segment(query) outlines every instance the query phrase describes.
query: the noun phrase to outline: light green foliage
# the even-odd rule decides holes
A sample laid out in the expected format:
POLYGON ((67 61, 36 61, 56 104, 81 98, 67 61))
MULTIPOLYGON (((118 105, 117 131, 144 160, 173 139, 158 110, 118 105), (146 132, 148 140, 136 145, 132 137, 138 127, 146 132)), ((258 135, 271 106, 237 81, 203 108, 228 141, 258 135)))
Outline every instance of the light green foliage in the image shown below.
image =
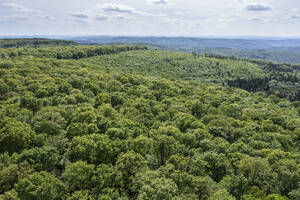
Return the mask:
POLYGON ((160 166, 164 165, 169 157, 172 155, 177 153, 178 146, 178 142, 175 140, 173 136, 159 135, 155 137, 154 144, 154 151, 156 155, 157 161, 157 165, 160 166))
POLYGON ((235 198, 230 195, 226 190, 220 190, 212 194, 210 198, 208 199, 211 200, 235 200, 235 198))
POLYGON ((41 110, 37 112, 32 120, 34 125, 34 130, 38 133, 45 133, 49 135, 57 135, 64 129, 66 125, 66 121, 61 110, 56 107, 49 107, 51 106, 43 108, 41 110))
POLYGON ((250 158, 245 158, 241 160, 238 166, 238 172, 246 178, 248 179, 248 182, 250 186, 258 186, 266 191, 271 192, 277 192, 277 189, 278 185, 276 184, 277 174, 272 172, 272 170, 267 160, 266 160, 262 158, 258 158, 248 157, 250 158))
POLYGON ((193 56, 192 54, 182 53, 171 53, 166 51, 148 50, 130 52, 123 52, 119 54, 97 57, 88 58, 86 61, 90 63, 103 65, 109 67, 120 69, 123 71, 131 73, 144 74, 172 79, 193 80, 202 81, 212 83, 217 83, 245 89, 249 91, 263 91, 283 97, 289 98, 293 100, 299 100, 299 85, 300 87, 299 66, 289 66, 282 64, 275 64, 262 61, 251 61, 226 57, 221 56, 205 55, 193 56))
POLYGON ((242 176, 225 176, 222 180, 221 182, 224 187, 226 188, 229 193, 237 199, 241 199, 243 194, 245 194, 249 189, 249 187, 248 182, 246 178, 242 176))
POLYGON ((131 196, 133 192, 131 188, 132 188, 132 183, 134 179, 136 174, 147 169, 147 164, 145 160, 141 155, 136 153, 132 151, 122 154, 118 157, 118 159, 116 163, 116 168, 120 173, 121 184, 127 191, 131 196))
POLYGON ((243 200, 263 200, 266 196, 265 192, 264 191, 259 189, 257 186, 252 186, 254 187, 251 187, 249 191, 243 195, 243 200))
POLYGON ((13 164, 8 167, 1 170, 0 173, 0 193, 4 193, 4 192, 8 191, 13 188, 14 184, 16 184, 19 180, 24 178, 28 176, 29 174, 33 172, 33 170, 31 166, 25 163, 23 163, 19 165, 13 164))
POLYGON ((153 149, 153 139, 151 138, 146 137, 142 135, 139 136, 133 140, 132 145, 132 149, 136 152, 144 156, 145 156, 150 153, 151 149, 153 149))
POLYGON ((0 121, 0 152, 10 152, 8 153, 20 152, 24 149, 30 147, 30 146, 33 142, 35 135, 35 134, 31 129, 29 125, 25 123, 17 121, 13 119, 6 118, 6 119, 0 121))
POLYGON ((300 189, 299 188, 296 190, 294 190, 290 192, 288 196, 293 200, 296 200, 300 198, 300 189))
POLYGON ((270 194, 272 195, 268 195, 264 200, 290 200, 286 197, 284 197, 278 194, 270 194))
POLYGON ((90 181, 94 182, 95 186, 95 187, 93 190, 93 192, 97 194, 97 195, 102 194, 115 187, 121 183, 118 182, 120 177, 117 170, 116 170, 114 166, 102 164, 101 164, 99 165, 98 165, 93 178, 90 181))
POLYGON ((0 199, 3 200, 20 200, 20 198, 18 196, 17 192, 14 190, 10 190, 12 191, 5 192, 4 194, 0 195, 0 199))
POLYGON ((114 163, 115 160, 118 155, 122 150, 123 146, 121 141, 116 140, 114 141, 109 139, 108 135, 92 134, 90 135, 83 136, 81 137, 77 137, 73 138, 70 144, 69 149, 69 154, 72 161, 85 160, 89 162, 98 164, 103 163, 114 163))
POLYGON ((72 195, 67 197, 67 200, 94 200, 94 198, 93 198, 89 195, 89 191, 85 190, 81 191, 77 191, 72 194, 72 195))
POLYGON ((149 185, 144 185, 139 192, 137 199, 140 200, 150 200, 154 199, 159 200, 170 200, 174 198, 177 193, 178 188, 177 187, 175 183, 172 180, 164 178, 156 178, 149 183, 149 185))
MULTIPOLYGON (((160 76, 169 77, 183 78, 187 80, 195 80, 203 78, 208 74, 211 74, 211 77, 217 77, 216 82, 221 82, 229 78, 234 79, 239 77, 239 78, 243 79, 245 75, 254 77, 256 76, 263 77, 262 70, 257 65, 241 61, 224 60, 212 58, 206 58, 202 56, 195 57, 190 54, 180 53, 173 53, 158 51, 137 51, 133 52, 129 52, 113 55, 113 64, 127 71, 131 71, 137 73, 146 72, 153 75, 158 72, 160 76)), ((112 64, 106 61, 111 60, 110 56, 102 56, 104 57, 90 59, 91 62, 99 62, 106 65, 111 66, 112 64)))
POLYGON ((36 172, 26 178, 23 179, 18 182, 15 186, 16 192, 17 190, 18 195, 21 200, 38 200, 42 199, 47 200, 59 200, 63 196, 65 191, 65 187, 62 181, 61 181, 54 176, 46 172, 36 172))

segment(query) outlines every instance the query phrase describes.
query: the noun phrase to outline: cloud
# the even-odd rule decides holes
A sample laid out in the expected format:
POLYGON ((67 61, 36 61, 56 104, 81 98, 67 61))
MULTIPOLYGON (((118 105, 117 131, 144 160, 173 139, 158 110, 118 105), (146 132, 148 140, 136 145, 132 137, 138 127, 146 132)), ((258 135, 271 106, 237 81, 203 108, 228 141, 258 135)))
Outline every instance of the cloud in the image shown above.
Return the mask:
POLYGON ((119 16, 121 15, 120 19, 124 19, 127 17, 123 15, 138 15, 148 17, 165 17, 166 15, 161 13, 157 14, 145 12, 141 11, 129 6, 121 4, 97 4, 97 8, 107 13, 113 14, 117 14, 116 15, 111 17, 117 18, 114 16, 119 16))
POLYGON ((46 15, 44 16, 40 16, 43 18, 47 20, 55 22, 53 21, 57 21, 58 20, 54 17, 50 15, 46 15))
POLYGON ((49 15, 38 10, 32 9, 19 4, 11 3, 2 3, 4 4, 0 4, 0 22, 5 23, 17 23, 22 21, 23 22, 25 21, 32 22, 36 20, 56 21, 56 19, 50 15, 49 15))
POLYGON ((300 19, 300 15, 292 15, 291 18, 294 19, 300 19))
POLYGON ((74 25, 89 25, 89 21, 87 20, 85 19, 87 18, 83 18, 69 17, 71 18, 66 18, 62 19, 64 23, 66 23, 74 25))
POLYGON ((68 12, 68 13, 72 18, 73 19, 68 19, 64 21, 74 21, 74 19, 76 23, 85 23, 85 25, 88 21, 90 22, 92 21, 88 19, 93 19, 97 21, 104 21, 108 19, 108 16, 104 14, 95 12, 90 10, 86 10, 84 11, 68 12))
POLYGON ((149 4, 156 5, 165 5, 170 4, 168 0, 147 0, 148 5, 149 4))
POLYGON ((246 7, 246 10, 251 11, 263 11, 272 10, 271 6, 265 5, 258 3, 250 3, 252 4, 248 4, 246 7))
POLYGON ((95 19, 98 21, 103 21, 108 19, 108 16, 106 15, 101 14, 97 14, 96 16, 95 14, 95 19))
POLYGON ((91 20, 102 21, 104 21, 108 19, 108 16, 104 14, 100 13, 98 13, 88 10, 84 10, 86 11, 69 12, 67 13, 73 18, 69 19, 67 19, 64 21, 70 22, 74 22, 78 24, 87 24, 91 22, 91 20))
POLYGON ((129 6, 121 4, 97 4, 97 7, 102 10, 106 12, 115 13, 119 13, 136 14, 140 14, 140 11, 137 10, 129 6))
POLYGON ((127 19, 125 20, 129 19, 132 19, 132 17, 123 15, 122 14, 118 14, 111 17, 114 19, 123 20, 127 19))
POLYGON ((83 12, 68 12, 69 15, 75 18, 85 19, 89 18, 89 15, 87 13, 83 12))
POLYGON ((26 16, 17 15, 14 15, 10 16, 5 16, 0 18, 0 22, 2 23, 6 23, 10 24, 13 23, 17 23, 25 21, 30 20, 30 18, 26 16))
POLYGON ((9 3, 3 3, 5 4, 0 4, 0 9, 5 9, 6 11, 9 10, 17 12, 41 12, 39 11, 28 8, 25 7, 19 4, 9 3))
POLYGON ((198 28, 202 25, 198 23, 195 23, 188 21, 176 18, 172 18, 164 17, 160 19, 159 24, 163 25, 164 26, 170 26, 178 28, 198 28))
POLYGON ((261 21, 261 19, 257 17, 255 17, 250 20, 252 21, 261 21))

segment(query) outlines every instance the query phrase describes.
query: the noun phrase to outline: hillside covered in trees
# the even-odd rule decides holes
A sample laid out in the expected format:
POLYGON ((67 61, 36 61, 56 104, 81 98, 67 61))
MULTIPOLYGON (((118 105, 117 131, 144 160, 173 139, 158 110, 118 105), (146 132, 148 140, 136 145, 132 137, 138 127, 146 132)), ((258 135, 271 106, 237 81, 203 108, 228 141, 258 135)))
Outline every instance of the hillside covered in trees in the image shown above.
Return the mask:
POLYGON ((0 48, 13 48, 28 47, 32 47, 51 46, 56 46, 60 45, 63 46, 74 45, 72 46, 77 45, 77 43, 72 41, 66 40, 57 40, 51 39, 33 38, 28 38, 12 39, 6 38, 8 39, 0 39, 0 48))
POLYGON ((81 46, 33 47, 0 49, 0 199, 7 200, 127 200, 131 199, 146 200, 300 200, 300 134, 299 65, 280 65, 259 61, 250 61, 227 57, 167 52, 148 49, 142 46, 81 46))
POLYGON ((200 54, 208 54, 217 55, 228 56, 232 56, 240 58, 244 58, 257 59, 271 61, 277 63, 279 63, 300 64, 300 51, 285 50, 285 49, 274 50, 262 49, 263 50, 243 49, 241 50, 239 49, 217 48, 198 48, 194 49, 180 49, 177 51, 192 52, 196 52, 200 54))
POLYGON ((73 40, 79 43, 84 44, 140 44, 148 46, 149 48, 163 50, 179 52, 195 52, 201 54, 208 54, 228 56, 233 56, 241 58, 259 59, 279 63, 300 64, 300 39, 298 38, 246 38, 209 38, 187 37, 152 37, 116 36, 79 36, 77 37, 61 37, 64 39, 73 40))
POLYGON ((284 98, 288 98, 291 100, 300 100, 300 65, 275 64, 263 61, 238 59, 230 57, 208 55, 200 56, 202 55, 183 53, 176 53, 164 51, 150 50, 141 50, 139 51, 127 51, 119 54, 105 55, 98 57, 93 57, 82 60, 88 63, 99 64, 108 67, 113 68, 127 72, 139 74, 144 74, 176 80, 192 80, 209 83, 218 83, 227 86, 237 87, 254 92, 260 91, 278 96, 284 98))

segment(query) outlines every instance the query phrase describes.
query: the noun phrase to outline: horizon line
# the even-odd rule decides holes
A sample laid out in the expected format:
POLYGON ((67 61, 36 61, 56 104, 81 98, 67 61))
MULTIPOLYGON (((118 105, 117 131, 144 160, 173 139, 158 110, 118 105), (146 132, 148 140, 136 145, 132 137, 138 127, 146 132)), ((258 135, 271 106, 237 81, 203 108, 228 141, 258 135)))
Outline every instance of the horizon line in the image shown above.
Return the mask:
POLYGON ((300 39, 300 36, 269 36, 249 35, 165 35, 161 34, 145 35, 138 35, 140 34, 134 35, 130 35, 122 34, 118 35, 112 34, 102 34, 104 35, 98 34, 100 35, 94 34, 86 34, 67 35, 69 34, 63 35, 59 35, 61 34, 55 35, 40 34, 38 35, 0 35, 0 39, 25 38, 46 38, 53 39, 69 37, 69 38, 84 37, 166 37, 173 38, 177 37, 184 38, 201 38, 214 39, 212 38, 219 39, 300 39))

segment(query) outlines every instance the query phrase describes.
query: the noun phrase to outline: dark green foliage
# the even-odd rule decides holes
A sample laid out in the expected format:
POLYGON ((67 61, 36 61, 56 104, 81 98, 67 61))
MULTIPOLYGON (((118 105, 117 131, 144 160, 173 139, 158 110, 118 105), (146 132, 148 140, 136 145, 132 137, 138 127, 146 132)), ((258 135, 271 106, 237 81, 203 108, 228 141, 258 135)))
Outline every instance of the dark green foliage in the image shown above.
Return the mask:
POLYGON ((120 155, 117 160, 116 164, 116 168, 117 170, 120 174, 120 184, 125 191, 129 196, 133 196, 136 194, 135 193, 132 188, 132 184, 134 180, 137 173, 142 172, 147 170, 147 163, 143 157, 139 154, 134 152, 135 151, 130 151, 128 152, 120 155))
POLYGON ((65 192, 64 184, 58 179, 54 176, 48 173, 44 172, 36 172, 26 178, 20 180, 15 186, 17 192, 20 199, 23 200, 38 200, 42 199, 47 200, 54 200, 61 199, 63 196, 65 192))
POLYGON ((111 140, 107 135, 95 134, 90 134, 80 137, 74 137, 70 143, 69 148, 69 153, 71 161, 85 160, 91 163, 94 163, 98 164, 103 163, 114 163, 119 153, 121 153, 124 147, 125 148, 126 147, 126 143, 119 140, 111 140))
POLYGON ((31 165, 38 171, 47 171, 51 172, 52 171, 59 167, 60 156, 58 151, 55 147, 51 146, 44 146, 40 148, 34 148, 27 150, 23 151, 18 159, 18 162, 22 163, 23 162, 27 162, 31 165))
MULTIPOLYGON (((97 46, 77 46, 71 45, 73 46, 68 46, 64 47, 60 46, 55 46, 36 48, 28 48, 6 49, 0 49, 0 52, 4 54, 8 53, 10 58, 14 58, 20 55, 20 57, 28 56, 32 56, 44 58, 68 59, 75 59, 75 60, 83 58, 87 58, 102 55, 113 54, 126 51, 137 50, 144 50, 148 48, 144 46, 130 45, 117 46, 113 45, 97 46)), ((4 66, 4 68, 8 66, 4 66)))
POLYGON ((2 194, 12 189, 17 182, 22 179, 27 177, 29 174, 33 172, 33 170, 31 166, 26 163, 22 163, 18 165, 14 164, 13 164, 5 168, 0 171, 0 193, 2 194))
POLYGON ((150 183, 142 187, 140 191, 139 190, 139 194, 137 197, 138 200, 150 200, 154 199, 158 200, 173 199, 176 195, 178 193, 178 189, 176 185, 171 179, 163 178, 157 178, 153 180, 152 179, 150 183))
POLYGON ((32 47, 49 46, 68 45, 76 45, 76 42, 63 40, 46 39, 40 38, 29 38, 27 39, 1 39, 0 42, 0 48, 9 48, 32 47))
POLYGON ((74 192, 72 191, 83 190, 91 190, 93 184, 91 180, 94 175, 95 166, 92 164, 88 164, 84 162, 80 161, 79 161, 75 163, 71 163, 67 165, 62 177, 65 181, 68 187, 68 190, 74 192))

